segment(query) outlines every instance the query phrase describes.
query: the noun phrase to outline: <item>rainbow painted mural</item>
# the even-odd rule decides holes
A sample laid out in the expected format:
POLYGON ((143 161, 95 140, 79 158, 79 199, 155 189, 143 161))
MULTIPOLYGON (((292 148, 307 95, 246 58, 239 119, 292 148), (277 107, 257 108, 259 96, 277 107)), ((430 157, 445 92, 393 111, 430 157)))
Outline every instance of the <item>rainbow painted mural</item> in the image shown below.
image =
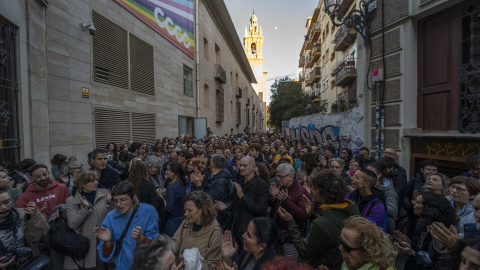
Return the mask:
POLYGON ((194 5, 193 0, 114 0, 137 17, 184 52, 192 58, 194 58, 195 35, 194 34, 194 5))

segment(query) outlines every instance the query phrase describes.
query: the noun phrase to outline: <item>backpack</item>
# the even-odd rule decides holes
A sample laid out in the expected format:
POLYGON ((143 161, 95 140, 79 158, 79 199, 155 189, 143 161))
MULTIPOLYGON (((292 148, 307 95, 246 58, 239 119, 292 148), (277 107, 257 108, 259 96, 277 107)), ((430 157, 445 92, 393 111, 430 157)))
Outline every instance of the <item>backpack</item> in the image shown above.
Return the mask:
POLYGON ((51 227, 49 235, 50 235, 50 247, 56 251, 72 258, 79 268, 84 269, 77 264, 76 260, 80 260, 83 259, 89 250, 89 242, 88 238, 82 236, 75 233, 68 225, 66 211, 64 207, 59 207, 59 217, 54 220, 49 222, 51 227))

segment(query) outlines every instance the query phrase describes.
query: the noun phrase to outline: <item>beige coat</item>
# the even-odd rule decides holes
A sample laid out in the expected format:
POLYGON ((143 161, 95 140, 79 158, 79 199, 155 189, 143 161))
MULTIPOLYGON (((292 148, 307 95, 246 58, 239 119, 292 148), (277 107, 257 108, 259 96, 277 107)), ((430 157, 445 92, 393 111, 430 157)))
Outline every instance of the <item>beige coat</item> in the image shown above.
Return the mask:
POLYGON ((222 260, 222 254, 221 250, 222 240, 222 234, 220 226, 215 218, 210 224, 202 227, 200 231, 196 232, 192 230, 194 224, 188 224, 188 220, 184 220, 172 239, 174 247, 174 253, 177 258, 181 255, 183 255, 183 251, 190 248, 197 247, 200 253, 205 260, 202 264, 202 270, 215 270, 217 267, 217 263, 222 260), (189 226, 184 229, 184 225, 189 226))
POLYGON ((40 211, 36 211, 36 214, 27 221, 24 220, 25 216, 25 209, 21 208, 16 208, 16 210, 19 215, 19 219, 21 220, 21 224, 23 231, 24 237, 26 241, 26 246, 30 247, 34 256, 39 256, 39 251, 35 244, 37 242, 41 241, 43 237, 50 229, 50 227, 46 220, 44 216, 40 211))
MULTIPOLYGON (((81 206, 81 203, 79 195, 82 190, 77 190, 76 196, 69 197, 66 202, 68 223, 69 227, 73 229, 77 233, 89 239, 89 250, 85 257, 85 268, 96 268, 97 244, 97 239, 92 231, 96 227, 100 227, 107 214, 114 208, 114 203, 108 204, 106 199, 107 191, 106 189, 97 189, 94 206, 90 211, 81 206)), ((64 269, 78 269, 77 265, 73 262, 72 258, 65 256, 64 269)), ((83 264, 83 260, 77 261, 80 266, 83 264)))

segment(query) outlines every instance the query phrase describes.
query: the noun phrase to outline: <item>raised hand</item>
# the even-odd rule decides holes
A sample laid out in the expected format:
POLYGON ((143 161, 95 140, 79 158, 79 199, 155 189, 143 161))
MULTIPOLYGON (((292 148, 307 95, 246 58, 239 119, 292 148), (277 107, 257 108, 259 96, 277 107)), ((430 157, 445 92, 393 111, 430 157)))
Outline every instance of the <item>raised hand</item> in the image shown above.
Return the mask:
POLYGON ((307 191, 309 194, 311 193, 311 189, 309 183, 308 182, 304 182, 303 186, 307 191))
POLYGON ((136 240, 138 244, 140 244, 144 241, 143 240, 142 230, 140 226, 135 227, 132 231, 132 237, 136 240))
POLYGON ((110 230, 108 228, 100 227, 95 227, 93 233, 94 231, 95 236, 99 239, 105 242, 111 242, 112 240, 112 238, 110 230))
POLYGON ((243 196, 243 190, 241 186, 237 183, 235 181, 234 185, 235 185, 238 198, 242 198, 243 196))
POLYGON ((215 200, 214 206, 217 210, 222 211, 226 210, 228 208, 226 204, 220 201, 215 200))
POLYGON ((287 211, 283 208, 281 207, 280 206, 277 212, 278 214, 283 220, 288 221, 292 220, 293 218, 293 216, 287 211))
POLYGON ((44 204, 40 210, 40 212, 42 212, 47 208, 47 204, 45 201, 44 204))
POLYGON ((432 237, 435 241, 435 246, 440 249, 443 249, 443 247, 448 247, 446 248, 452 249, 456 244, 460 237, 455 228, 451 225, 450 228, 446 228, 444 224, 439 222, 435 222, 428 228, 430 229, 430 233, 432 237))
POLYGON ((1 261, 3 261, 6 257, 7 256, 4 256, 0 257, 0 268, 3 268, 11 264, 15 261, 15 257, 17 256, 13 256, 11 260, 5 263, 1 263, 1 261))
POLYGON ((271 183, 270 186, 270 192, 272 197, 276 197, 277 193, 278 193, 279 189, 276 185, 275 183, 271 183))
POLYGON ((305 205, 305 209, 308 216, 311 216, 313 213, 313 206, 310 200, 307 196, 303 195, 302 194, 302 198, 305 205))
POLYGON ((282 203, 289 198, 288 193, 288 191, 281 190, 279 191, 278 192, 276 196, 277 199, 282 203))
POLYGON ((15 187, 21 189, 24 187, 26 182, 18 182, 15 187))
POLYGON ((113 189, 108 189, 107 196, 106 194, 107 203, 109 203, 109 205, 112 201, 113 197, 111 193, 112 191, 115 187, 114 185, 112 188, 113 189))
POLYGON ((222 236, 222 255, 224 259, 228 262, 231 262, 231 259, 238 249, 238 244, 233 245, 233 240, 232 233, 228 230, 226 230, 222 236))
POLYGON ((69 178, 67 174, 63 174, 60 176, 60 180, 65 184, 68 184, 69 182, 69 178))
POLYGON ((200 171, 198 170, 196 170, 194 174, 193 173, 191 179, 193 184, 198 187, 199 186, 201 185, 203 181, 203 177, 200 171))
POLYGON ((90 204, 89 203, 85 197, 86 196, 81 196, 79 192, 78 191, 78 195, 80 199, 81 204, 85 209, 89 208, 90 204))
POLYGON ((26 207, 25 209, 25 213, 31 216, 37 215, 36 214, 37 210, 36 205, 36 203, 34 202, 28 202, 26 207))

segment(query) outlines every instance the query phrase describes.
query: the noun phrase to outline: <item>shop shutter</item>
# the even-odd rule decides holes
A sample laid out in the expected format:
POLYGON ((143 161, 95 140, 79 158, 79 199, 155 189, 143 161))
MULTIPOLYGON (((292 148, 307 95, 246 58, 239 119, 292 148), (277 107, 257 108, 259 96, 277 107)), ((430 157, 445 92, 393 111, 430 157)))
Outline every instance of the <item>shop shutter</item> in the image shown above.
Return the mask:
POLYGON ((155 141, 156 137, 155 130, 155 114, 150 114, 131 112, 132 133, 132 137, 133 141, 145 142, 149 145, 152 145, 155 141))

